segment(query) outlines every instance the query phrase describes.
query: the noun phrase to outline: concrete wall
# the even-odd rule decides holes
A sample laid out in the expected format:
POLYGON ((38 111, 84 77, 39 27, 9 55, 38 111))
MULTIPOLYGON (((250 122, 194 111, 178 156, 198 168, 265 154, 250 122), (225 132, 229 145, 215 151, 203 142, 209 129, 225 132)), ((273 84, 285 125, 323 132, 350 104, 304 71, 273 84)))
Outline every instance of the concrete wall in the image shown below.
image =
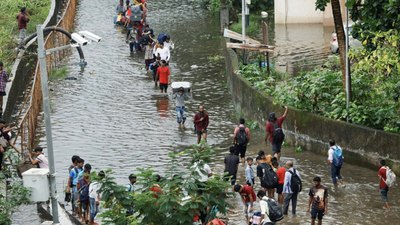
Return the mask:
MULTIPOLYGON (((275 0, 274 3, 275 19, 275 23, 279 24, 304 23, 322 23, 327 26, 333 26, 333 19, 331 5, 329 2, 324 12, 315 9, 315 4, 316 0, 275 0)), ((345 0, 341 0, 342 12, 343 16, 345 16, 344 12, 345 6, 345 0)))
MULTIPOLYGON (((400 172, 400 135, 381 131, 368 128, 330 119, 306 112, 293 108, 289 108, 288 115, 283 127, 286 135, 286 142, 292 145, 299 146, 306 150, 310 150, 322 154, 327 155, 328 143, 329 139, 334 139, 344 150, 345 162, 355 164, 376 168, 380 158, 388 159, 394 171, 400 172)), ((268 113, 273 111, 280 115, 283 113, 283 109, 280 105, 275 105, 270 97, 254 89, 249 82, 245 80, 240 76, 236 75, 234 71, 238 69, 238 60, 236 54, 230 49, 225 49, 225 57, 227 73, 228 85, 231 91, 236 110, 242 113, 246 118, 258 121, 261 128, 265 130, 265 124, 268 113)))

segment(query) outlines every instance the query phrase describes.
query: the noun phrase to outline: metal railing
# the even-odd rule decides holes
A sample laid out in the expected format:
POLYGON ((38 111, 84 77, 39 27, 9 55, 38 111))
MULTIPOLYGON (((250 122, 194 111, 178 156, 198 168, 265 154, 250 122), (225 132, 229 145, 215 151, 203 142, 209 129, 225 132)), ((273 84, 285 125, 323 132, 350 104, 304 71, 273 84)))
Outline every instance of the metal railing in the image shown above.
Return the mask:
MULTIPOLYGON (((37 62, 32 86, 30 94, 25 98, 20 111, 19 122, 17 126, 17 134, 14 143, 20 146, 22 155, 27 155, 37 142, 37 131, 42 104, 42 94, 40 82, 41 77, 38 63, 37 62)), ((64 29, 70 31, 73 29, 77 3, 78 0, 69 0, 65 5, 61 19, 57 22, 56 26, 64 29)), ((48 49, 58 46, 65 45, 71 41, 64 35, 58 32, 52 32, 46 37, 45 44, 45 48, 48 49)), ((55 52, 54 52, 46 56, 47 66, 49 73, 58 67, 62 59, 70 53, 70 50, 64 50, 55 52)))

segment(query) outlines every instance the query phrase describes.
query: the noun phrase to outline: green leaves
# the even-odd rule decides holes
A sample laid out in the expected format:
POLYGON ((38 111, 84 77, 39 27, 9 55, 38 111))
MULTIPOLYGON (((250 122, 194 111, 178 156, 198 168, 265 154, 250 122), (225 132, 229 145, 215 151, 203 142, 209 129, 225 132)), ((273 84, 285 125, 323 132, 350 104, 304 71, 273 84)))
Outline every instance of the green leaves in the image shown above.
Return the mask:
MULTIPOLYGON (((11 219, 10 215, 12 211, 16 209, 19 205, 26 204, 30 202, 29 197, 30 193, 29 190, 22 185, 22 181, 13 181, 10 186, 5 187, 5 186, 0 188, 7 188, 7 196, 3 196, 1 192, 0 195, 0 224, 9 225, 11 224, 11 219)), ((5 185, 5 177, 0 177, 0 182, 5 185)))
POLYGON ((209 207, 216 206, 220 212, 225 213, 228 205, 226 201, 228 194, 226 191, 230 185, 219 175, 214 175, 205 183, 199 182, 196 170, 202 170, 204 163, 208 162, 215 155, 213 149, 204 143, 199 145, 195 145, 182 151, 177 151, 170 154, 171 161, 162 179, 159 180, 152 168, 140 169, 137 175, 137 183, 134 195, 129 193, 121 186, 116 183, 111 175, 111 171, 108 171, 106 177, 101 180, 102 186, 100 190, 102 193, 102 200, 106 209, 101 215, 105 224, 153 224, 176 225, 183 225, 192 224, 194 216, 205 210, 209 207), (126 210, 133 207, 134 215, 127 217, 126 210), (196 162, 197 167, 193 167, 193 162, 196 162))

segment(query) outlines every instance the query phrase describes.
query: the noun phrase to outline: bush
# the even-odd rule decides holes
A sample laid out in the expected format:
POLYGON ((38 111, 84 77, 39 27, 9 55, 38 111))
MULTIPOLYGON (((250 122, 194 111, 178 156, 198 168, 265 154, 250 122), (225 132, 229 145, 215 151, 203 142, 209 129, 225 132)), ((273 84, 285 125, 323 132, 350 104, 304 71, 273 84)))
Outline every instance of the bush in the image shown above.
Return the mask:
POLYGON ((231 186, 228 182, 224 180, 222 176, 214 175, 205 183, 199 183, 197 180, 199 176, 195 169, 202 168, 203 164, 208 162, 214 154, 212 149, 203 144, 201 145, 196 145, 184 151, 170 154, 171 161, 163 179, 158 182, 155 171, 151 169, 140 169, 137 175, 138 181, 137 186, 140 188, 133 193, 128 193, 124 186, 117 185, 114 181, 109 172, 101 182, 102 186, 100 190, 106 211, 101 216, 105 224, 146 224, 183 225, 192 224, 194 215, 204 211, 214 206, 218 208, 219 212, 225 213, 228 206, 226 200, 228 196, 227 189, 231 186), (149 190, 155 185, 163 191, 157 193, 149 190), (126 211, 133 208, 134 213, 132 216, 126 217, 126 211), (193 162, 198 162, 197 167, 193 167, 193 162))
POLYGON ((303 72, 298 75, 289 77, 284 79, 274 71, 270 76, 266 75, 265 71, 260 71, 256 65, 242 66, 239 72, 241 75, 251 82, 254 87, 272 96, 277 103, 282 104, 290 105, 301 110, 311 112, 334 119, 341 120, 345 120, 349 117, 349 122, 391 132, 396 132, 400 133, 400 63, 398 59, 400 56, 400 40, 398 31, 393 30, 386 32, 381 32, 374 34, 372 41, 375 50, 359 49, 353 49, 350 55, 352 62, 352 97, 348 112, 346 109, 346 97, 342 87, 340 67, 337 58, 332 59, 322 66, 307 72, 303 72))

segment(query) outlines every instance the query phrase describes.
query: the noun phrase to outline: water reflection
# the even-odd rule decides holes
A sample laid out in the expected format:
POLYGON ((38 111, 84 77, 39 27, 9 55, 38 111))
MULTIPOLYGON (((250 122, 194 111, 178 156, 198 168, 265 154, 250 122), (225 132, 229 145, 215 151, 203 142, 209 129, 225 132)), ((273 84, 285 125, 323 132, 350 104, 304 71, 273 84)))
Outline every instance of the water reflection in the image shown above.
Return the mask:
POLYGON ((160 117, 163 118, 169 118, 169 101, 168 96, 156 96, 156 102, 157 112, 158 112, 160 117))

